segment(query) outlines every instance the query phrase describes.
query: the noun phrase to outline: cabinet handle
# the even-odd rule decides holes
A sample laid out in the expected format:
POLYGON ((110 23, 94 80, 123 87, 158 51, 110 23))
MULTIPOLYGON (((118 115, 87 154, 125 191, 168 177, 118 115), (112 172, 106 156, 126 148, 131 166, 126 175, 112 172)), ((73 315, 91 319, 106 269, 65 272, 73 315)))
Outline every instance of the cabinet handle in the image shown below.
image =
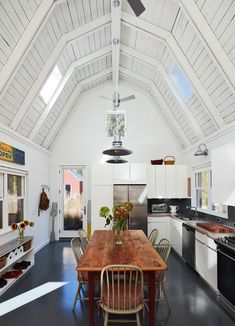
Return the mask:
POLYGON ((205 245, 205 243, 197 239, 195 240, 204 245, 205 245))
POLYGON ((235 262, 235 259, 221 251, 222 250, 217 249, 217 253, 218 252, 230 259, 235 262))

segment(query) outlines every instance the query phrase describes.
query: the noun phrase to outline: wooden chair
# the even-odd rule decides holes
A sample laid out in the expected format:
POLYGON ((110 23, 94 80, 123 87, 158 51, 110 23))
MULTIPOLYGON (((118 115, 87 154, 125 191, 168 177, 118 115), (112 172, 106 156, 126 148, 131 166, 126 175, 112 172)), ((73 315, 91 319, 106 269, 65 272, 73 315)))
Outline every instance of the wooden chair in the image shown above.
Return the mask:
MULTIPOLYGON (((78 286, 77 289, 74 301, 73 307, 73 311, 74 311, 78 298, 81 300, 86 300, 89 298, 81 297, 80 292, 83 286, 88 284, 88 277, 87 273, 78 272, 77 275, 78 286)), ((76 263, 77 264, 78 264, 83 254, 83 252, 81 248, 81 242, 79 238, 73 238, 71 241, 71 245, 74 256, 76 263)))
MULTIPOLYGON (((158 244, 157 243, 156 249, 159 254, 162 258, 165 263, 166 263, 170 253, 171 247, 170 241, 164 238, 163 239, 162 238, 158 244)), ((171 309, 169 303, 166 292, 164 286, 164 282, 166 281, 166 277, 164 272, 157 272, 156 275, 156 288, 158 291, 158 299, 159 301, 161 289, 163 291, 165 303, 167 304, 169 310, 171 309)))
POLYGON ((83 252, 84 252, 88 244, 88 240, 86 232, 82 229, 79 229, 78 231, 78 235, 81 242, 81 248, 83 252))
POLYGON ((159 235, 159 231, 157 229, 153 229, 150 234, 148 238, 148 239, 153 246, 156 247, 157 239, 159 235))
POLYGON ((140 322, 139 311, 143 310, 144 302, 143 275, 143 271, 136 266, 128 265, 110 265, 105 267, 104 267, 101 273, 101 299, 99 304, 102 308, 104 312, 104 326, 107 326, 109 321, 119 323, 128 322, 136 322, 137 325, 140 326, 140 322), (116 314, 120 315, 125 314, 136 314, 136 320, 109 319, 109 314, 116 314))

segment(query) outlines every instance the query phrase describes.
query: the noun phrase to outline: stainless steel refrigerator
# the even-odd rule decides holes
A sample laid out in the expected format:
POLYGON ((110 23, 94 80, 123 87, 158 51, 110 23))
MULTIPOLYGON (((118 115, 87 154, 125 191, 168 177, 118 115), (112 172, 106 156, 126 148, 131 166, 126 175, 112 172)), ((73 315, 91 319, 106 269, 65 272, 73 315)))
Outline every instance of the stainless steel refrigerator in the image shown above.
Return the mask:
POLYGON ((114 195, 114 206, 126 202, 131 202, 133 205, 133 210, 129 213, 128 228, 134 230, 143 230, 147 236, 147 202, 146 189, 146 185, 114 185, 113 193, 114 195))

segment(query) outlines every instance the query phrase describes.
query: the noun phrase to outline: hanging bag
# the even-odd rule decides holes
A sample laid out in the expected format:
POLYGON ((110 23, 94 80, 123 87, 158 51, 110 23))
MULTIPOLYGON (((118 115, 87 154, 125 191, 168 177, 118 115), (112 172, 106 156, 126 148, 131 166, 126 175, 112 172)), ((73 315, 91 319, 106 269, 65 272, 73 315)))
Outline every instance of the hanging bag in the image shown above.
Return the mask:
POLYGON ((44 210, 46 211, 49 207, 50 200, 49 200, 45 191, 44 190, 43 188, 41 195, 40 193, 39 207, 38 212, 38 217, 40 214, 40 210, 44 210))

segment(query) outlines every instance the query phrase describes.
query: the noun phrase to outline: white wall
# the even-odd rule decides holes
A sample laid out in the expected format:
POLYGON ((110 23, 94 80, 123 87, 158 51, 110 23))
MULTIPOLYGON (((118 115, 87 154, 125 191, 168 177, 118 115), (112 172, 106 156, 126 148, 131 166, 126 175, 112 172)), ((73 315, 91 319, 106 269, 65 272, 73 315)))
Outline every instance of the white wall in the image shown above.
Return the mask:
MULTIPOLYGON (((38 216, 38 211, 39 197, 41 190, 41 185, 46 184, 50 186, 50 175, 51 171, 50 166, 51 159, 50 155, 47 151, 39 150, 35 147, 33 147, 19 140, 0 130, 0 141, 1 141, 24 151, 25 151, 25 166, 10 163, 0 160, 0 165, 28 171, 28 193, 27 214, 24 218, 35 222, 35 226, 33 228, 27 227, 24 235, 31 235, 35 236, 34 245, 35 250, 38 250, 48 242, 50 230, 50 224, 49 209, 38 216)), ((9 232, 2 234, 0 232, 0 244, 6 243, 8 241, 17 237, 18 235, 18 231, 13 231, 9 230, 9 232)))
MULTIPOLYGON (((99 162, 102 157, 102 151, 107 148, 111 147, 113 139, 106 136, 106 123, 105 119, 107 110, 112 110, 112 100, 108 101, 98 96, 104 96, 112 98, 113 88, 110 81, 91 89, 80 96, 71 113, 63 126, 52 147, 52 167, 53 201, 59 201, 58 193, 59 181, 58 171, 59 165, 76 165, 80 164, 89 165, 90 163, 99 162)), ((134 94, 137 99, 120 104, 120 109, 127 111, 127 133, 125 138, 123 138, 123 147, 133 150, 133 154, 126 157, 129 162, 143 162, 150 163, 150 159, 160 159, 167 155, 174 155, 178 161, 179 157, 179 145, 157 106, 152 97, 138 88, 121 81, 119 93, 123 97, 134 94)), ((58 230, 58 222, 56 219, 57 228, 58 230)), ((88 189, 88 200, 90 190, 88 189)))

